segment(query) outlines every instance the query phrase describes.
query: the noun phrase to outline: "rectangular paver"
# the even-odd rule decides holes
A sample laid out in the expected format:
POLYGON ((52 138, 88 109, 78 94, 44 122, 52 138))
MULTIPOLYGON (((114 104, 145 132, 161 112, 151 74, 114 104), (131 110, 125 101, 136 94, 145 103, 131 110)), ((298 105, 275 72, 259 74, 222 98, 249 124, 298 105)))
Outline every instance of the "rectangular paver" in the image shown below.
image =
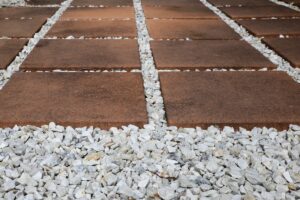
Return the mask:
POLYGON ((51 8, 33 7, 8 7, 6 8, 1 8, 0 11, 0 20, 3 19, 19 19, 24 18, 26 19, 31 18, 35 19, 44 18, 46 19, 52 16, 57 10, 57 8, 51 8))
POLYGON ((134 18, 134 9, 131 7, 111 7, 91 8, 86 7, 82 8, 78 8, 74 7, 72 8, 68 8, 65 12, 60 19, 63 20, 81 20, 102 19, 117 19, 134 18))
POLYGON ((90 126, 103 128, 118 127, 125 125, 133 124, 141 127, 147 123, 147 114, 141 74, 137 73, 75 73, 24 73, 20 72, 13 75, 12 79, 8 83, 0 92, 0 127, 11 127, 16 124, 21 125, 34 125, 39 126, 53 122, 66 126, 70 125, 75 127, 90 126))
POLYGON ((275 4, 267 0, 209 0, 209 2, 218 7, 229 6, 270 6, 275 5, 275 4))
POLYGON ((23 47, 26 43, 29 40, 25 40, 7 39, 1 39, 0 42, 0 69, 5 69, 14 59, 23 48, 23 47))
POLYGON ((219 17, 212 12, 212 11, 205 7, 201 6, 165 6, 157 7, 147 6, 142 7, 144 8, 145 17, 148 18, 170 19, 216 19, 219 17))
POLYGON ((202 69, 202 70, 210 68, 233 68, 238 69, 245 68, 249 69, 262 68, 274 68, 274 65, 246 42, 237 40, 198 40, 196 41, 152 41, 151 45, 156 65, 158 69, 202 69))
POLYGON ((274 50, 290 62, 295 67, 300 68, 300 38, 287 38, 283 39, 275 38, 269 38, 263 40, 274 50))
POLYGON ((58 5, 62 3, 63 2, 65 1, 63 0, 25 0, 27 4, 32 5, 58 5))
POLYGON ((107 6, 105 7, 112 6, 133 6, 133 1, 131 0, 74 0, 71 5, 72 6, 107 6))
POLYGON ((300 84, 296 83, 293 79, 283 72, 240 72, 190 72, 168 73, 160 73, 160 79, 166 112, 169 125, 175 125, 181 127, 192 127, 199 126, 206 128, 211 125, 242 127, 249 128, 266 126, 281 129, 288 129, 289 124, 300 124, 300 84))
POLYGON ((252 33, 257 36, 270 36, 277 37, 281 35, 298 36, 300 35, 300 19, 278 19, 274 20, 241 20, 237 22, 246 28, 252 33))
POLYGON ((151 37, 155 39, 183 39, 187 38, 194 39, 238 39, 241 37, 235 32, 221 20, 194 20, 190 19, 186 20, 180 19, 174 20, 148 20, 146 21, 149 32, 151 37))
POLYGON ((0 37, 6 37, 25 38, 29 38, 33 37, 36 32, 39 31, 39 30, 46 21, 45 19, 33 19, 19 20, 13 19, 15 20, 0 20, 0 37))
POLYGON ((220 8, 221 10, 232 18, 237 19, 262 18, 281 17, 300 17, 300 12, 298 12, 289 8, 282 6, 258 6, 256 7, 228 7, 220 8))
POLYGON ((142 5, 153 6, 188 6, 203 6, 203 4, 198 0, 142 0, 142 5))
POLYGON ((53 70, 57 69, 68 70, 93 70, 124 69, 128 70, 140 68, 140 64, 137 41, 135 40, 41 40, 22 65, 21 68, 27 70, 53 70))
POLYGON ((136 37, 136 26, 134 20, 99 20, 95 21, 58 21, 52 28, 48 33, 47 36, 51 37, 56 36, 59 38, 65 38, 69 36, 73 36, 77 38, 83 36, 89 38, 106 37, 110 36, 115 37, 127 37, 132 38, 136 37))

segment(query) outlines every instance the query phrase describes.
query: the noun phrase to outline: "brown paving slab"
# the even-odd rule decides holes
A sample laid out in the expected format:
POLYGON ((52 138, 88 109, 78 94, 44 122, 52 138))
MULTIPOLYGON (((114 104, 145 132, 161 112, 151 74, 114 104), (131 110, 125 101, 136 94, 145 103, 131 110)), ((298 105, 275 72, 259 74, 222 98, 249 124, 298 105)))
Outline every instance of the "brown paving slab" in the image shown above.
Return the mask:
POLYGON ((257 36, 264 36, 277 37, 282 34, 283 35, 296 36, 300 36, 300 20, 298 19, 278 19, 274 20, 244 20, 236 21, 243 26, 248 29, 248 31, 257 36))
POLYGON ((160 7, 144 6, 143 9, 144 9, 145 17, 148 18, 172 19, 218 19, 218 16, 213 13, 212 11, 205 7, 201 6, 164 6, 160 7))
POLYGON ((180 19, 174 20, 148 20, 146 21, 149 32, 151 37, 155 39, 181 39, 185 38, 196 39, 238 39, 241 37, 235 32, 221 20, 198 20, 186 19, 188 20, 180 19))
POLYGON ((243 7, 226 7, 220 8, 221 10, 232 18, 237 19, 262 18, 279 17, 300 17, 300 12, 298 12, 289 8, 283 7, 285 6, 281 6, 277 5, 279 6, 271 6, 243 7))
POLYGON ((65 1, 63 0, 25 0, 26 3, 30 5, 57 5, 62 3, 63 2, 65 1))
POLYGON ((272 39, 270 38, 266 39, 264 39, 264 43, 265 41, 269 46, 286 59, 294 66, 298 68, 300 68, 300 38, 287 38, 283 39, 275 38, 272 39))
POLYGON ((107 129, 111 127, 133 124, 141 127, 147 123, 147 116, 145 100, 143 88, 143 82, 140 73, 68 73, 24 73, 20 72, 13 75, 12 79, 8 83, 0 92, 0 127, 11 127, 16 124, 21 125, 35 125, 40 126, 53 121, 59 124, 66 126, 70 125, 75 127, 90 126, 98 127, 107 129))
POLYGON ((21 68, 27 70, 53 70, 57 69, 68 70, 93 70, 100 69, 104 70, 111 69, 123 69, 127 70, 140 68, 140 64, 137 41, 135 40, 41 40, 24 62, 21 68))
POLYGON ((280 129, 288 129, 288 124, 300 124, 300 84, 297 83, 284 72, 276 72, 272 71, 266 72, 244 72, 241 71, 237 72, 190 72, 168 73, 160 73, 160 79, 165 108, 169 125, 175 125, 181 127, 192 127, 199 126, 206 128, 211 125, 227 126, 251 128, 256 126, 260 127, 264 126, 273 127, 280 129))
POLYGON ((270 6, 275 5, 275 4, 267 0, 209 0, 209 2, 218 7, 227 6, 270 6))
POLYGON ((133 1, 131 0, 74 0, 71 5, 72 6, 91 6, 89 5, 96 6, 133 6, 133 1))
POLYGON ((7 39, 1 39, 0 42, 0 69, 6 69, 6 68, 14 59, 23 48, 23 47, 26 43, 28 40, 23 39, 25 40, 7 39))
POLYGON ((33 37, 36 32, 39 31, 39 30, 46 21, 45 19, 34 19, 18 20, 15 19, 11 20, 0 20, 0 37, 8 37, 25 38, 29 38, 33 37))
POLYGON ((130 18, 134 18, 134 9, 131 7, 112 7, 92 8, 83 7, 85 8, 78 8, 74 7, 72 8, 68 8, 65 12, 60 19, 63 20, 72 20, 77 19, 81 20, 100 19, 119 19, 130 18))
POLYGON ((300 0, 283 0, 284 2, 295 5, 300 5, 300 0))
POLYGON ((24 19, 33 18, 38 18, 36 19, 43 18, 48 18, 50 17, 56 12, 57 8, 48 8, 34 7, 36 8, 30 7, 7 7, 5 8, 1 8, 0 11, 0 20, 8 18, 9 19, 15 19, 26 18, 24 19))
POLYGON ((198 0, 142 0, 142 5, 151 6, 185 6, 189 5, 198 6, 203 6, 203 4, 198 0))
POLYGON ((105 37, 111 36, 114 37, 127 37, 132 38, 136 37, 136 26, 134 20, 116 20, 110 21, 103 20, 95 21, 58 21, 46 35, 51 37, 56 36, 59 38, 63 38, 67 37, 71 35, 77 38, 82 36, 90 38, 105 37))
POLYGON ((251 46, 246 42, 238 40, 198 40, 196 41, 152 41, 151 45, 156 65, 158 69, 197 69, 220 68, 231 68, 240 69, 244 68, 251 69, 266 68, 274 68, 275 66, 251 46))

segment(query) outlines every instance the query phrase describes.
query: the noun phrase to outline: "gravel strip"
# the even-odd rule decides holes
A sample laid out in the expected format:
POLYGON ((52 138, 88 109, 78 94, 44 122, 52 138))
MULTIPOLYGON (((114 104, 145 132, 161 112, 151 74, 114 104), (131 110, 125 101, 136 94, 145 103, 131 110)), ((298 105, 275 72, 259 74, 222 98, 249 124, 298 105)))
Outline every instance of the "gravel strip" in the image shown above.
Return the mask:
POLYGON ((154 60, 152 56, 152 52, 150 46, 150 37, 146 25, 145 18, 140 0, 133 0, 135 10, 136 22, 138 33, 138 40, 139 48, 141 63, 142 72, 144 83, 144 88, 147 104, 147 108, 149 120, 149 123, 159 126, 166 126, 166 121, 163 100, 161 93, 160 84, 158 74, 158 72, 155 67, 154 60))
POLYGON ((291 4, 281 1, 277 0, 268 0, 276 4, 287 7, 296 11, 300 12, 300 8, 298 6, 291 4))
POLYGON ((8 66, 6 70, 1 70, 0 73, 0 90, 2 89, 4 85, 8 82, 10 78, 15 72, 19 71, 20 66, 39 41, 40 40, 44 38, 44 37, 51 28, 56 22, 63 13, 70 5, 72 1, 73 0, 66 0, 66 1, 62 3, 60 7, 52 17, 47 20, 47 21, 42 27, 39 32, 36 33, 33 38, 30 39, 28 43, 19 54, 12 63, 8 66))
POLYGON ((251 34, 243 27, 238 24, 233 20, 226 15, 219 9, 211 4, 206 0, 198 0, 201 2, 207 7, 220 17, 223 21, 238 33, 242 38, 256 49, 278 67, 276 68, 280 71, 284 71, 290 75, 293 79, 299 83, 300 83, 300 69, 298 68, 293 68, 290 63, 280 56, 274 51, 266 46, 266 45, 262 43, 260 38, 256 37, 251 34))
POLYGON ((25 1, 23 0, 0 0, 0 8, 6 6, 21 6, 25 5, 25 1))

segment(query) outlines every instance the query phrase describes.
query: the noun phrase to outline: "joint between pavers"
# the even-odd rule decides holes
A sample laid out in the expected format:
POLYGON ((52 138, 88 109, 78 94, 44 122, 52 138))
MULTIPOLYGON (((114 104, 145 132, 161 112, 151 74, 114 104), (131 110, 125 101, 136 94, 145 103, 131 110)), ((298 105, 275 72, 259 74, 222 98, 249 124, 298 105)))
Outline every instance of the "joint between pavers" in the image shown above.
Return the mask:
POLYGON ((280 5, 291 9, 296 11, 300 12, 300 7, 299 7, 295 5, 291 4, 278 0, 268 0, 278 5, 280 5))

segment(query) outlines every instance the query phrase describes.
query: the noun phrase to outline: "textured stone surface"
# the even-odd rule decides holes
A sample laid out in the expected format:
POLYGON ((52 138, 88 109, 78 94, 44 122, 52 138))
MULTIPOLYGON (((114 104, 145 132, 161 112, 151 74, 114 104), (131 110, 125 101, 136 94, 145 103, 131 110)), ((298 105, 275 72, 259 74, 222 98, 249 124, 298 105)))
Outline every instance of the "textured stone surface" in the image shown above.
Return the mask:
POLYGON ((196 19, 217 19, 218 17, 212 11, 205 7, 199 6, 164 6, 160 7, 144 6, 144 9, 145 17, 148 18, 171 19, 184 19, 182 18, 189 19, 189 18, 196 19))
POLYGON ((13 39, 9 40, 6 39, 2 40, 4 39, 0 40, 0 69, 5 69, 14 59, 23 48, 24 45, 26 44, 27 40, 17 40, 13 39))
POLYGON ((72 70, 80 70, 113 69, 133 69, 140 68, 140 63, 139 59, 137 42, 134 40, 42 40, 28 57, 22 65, 22 69, 31 70, 53 70, 57 69, 72 70))
POLYGON ((227 6, 270 6, 275 5, 275 4, 269 1, 261 0, 228 0, 209 0, 209 2, 218 7, 227 6))
POLYGON ((26 19, 31 18, 35 19, 46 18, 50 17, 56 12, 57 8, 53 8, 29 7, 8 7, 4 8, 1 8, 0 11, 0 19, 6 19, 4 18, 13 19, 19 19, 24 18, 26 19))
POLYGON ((275 66, 257 51, 247 43, 243 41, 229 40, 199 40, 197 41, 152 41, 151 44, 152 50, 156 64, 159 69, 197 69, 218 68, 233 68, 237 69, 248 68, 274 68, 275 66))
POLYGON ((270 36, 277 37, 281 35, 298 36, 300 35, 300 19, 278 19, 274 20, 241 20, 237 22, 239 23, 246 28, 252 33, 257 36, 270 36))
POLYGON ((31 38, 42 26, 46 21, 45 19, 40 19, 18 20, 14 19, 16 20, 0 20, 0 37, 7 37, 26 38, 31 38))
POLYGON ((265 42, 274 50, 290 62, 291 62, 294 67, 300 68, 300 38, 291 38, 281 39, 275 38, 273 39, 264 39, 265 42))
POLYGON ((175 20, 146 20, 151 38, 160 39, 184 39, 188 38, 193 39, 240 39, 239 35, 235 32, 223 22, 220 20, 194 20, 190 19, 186 20, 180 19, 175 20))
POLYGON ((287 8, 283 6, 275 5, 277 6, 268 6, 248 7, 228 7, 220 8, 221 10, 231 17, 236 19, 239 18, 252 18, 281 17, 300 17, 300 12, 295 11, 289 8, 287 8))
POLYGON ((167 116, 167 119, 170 125, 189 127, 201 126, 203 128, 213 124, 222 126, 225 125, 236 127, 242 126, 248 128, 259 126, 276 127, 280 129, 287 129, 289 124, 300 124, 300 85, 294 81, 285 72, 243 72, 190 72, 168 73, 161 73, 160 77, 167 116))
POLYGON ((74 6, 132 6, 133 4, 132 0, 74 0, 71 5, 74 6))
POLYGON ((0 93, 0 127, 10 127, 16 124, 23 125, 31 124, 39 126, 54 121, 63 125, 71 125, 75 127, 84 126, 98 126, 102 128, 132 124, 141 126, 147 122, 147 117, 142 78, 139 73, 41 73, 20 73, 15 74, 9 82, 0 93))
POLYGON ((191 6, 189 5, 198 6, 203 6, 203 4, 199 2, 201 1, 195 0, 163 0, 142 0, 142 5, 153 6, 191 6))
POLYGON ((69 8, 63 15, 60 19, 65 20, 72 20, 77 19, 81 20, 100 19, 119 19, 130 18, 134 18, 134 11, 132 7, 111 7, 91 8, 79 8, 73 7, 75 8, 69 8))
POLYGON ((60 4, 65 0, 25 0, 26 3, 30 5, 49 5, 60 4))
POLYGON ((100 20, 98 21, 58 21, 52 28, 48 33, 47 36, 51 37, 56 36, 59 38, 64 38, 69 36, 73 36, 77 38, 82 36, 90 38, 105 37, 111 36, 112 37, 127 37, 132 38, 136 37, 136 29, 135 22, 132 20, 100 20))

